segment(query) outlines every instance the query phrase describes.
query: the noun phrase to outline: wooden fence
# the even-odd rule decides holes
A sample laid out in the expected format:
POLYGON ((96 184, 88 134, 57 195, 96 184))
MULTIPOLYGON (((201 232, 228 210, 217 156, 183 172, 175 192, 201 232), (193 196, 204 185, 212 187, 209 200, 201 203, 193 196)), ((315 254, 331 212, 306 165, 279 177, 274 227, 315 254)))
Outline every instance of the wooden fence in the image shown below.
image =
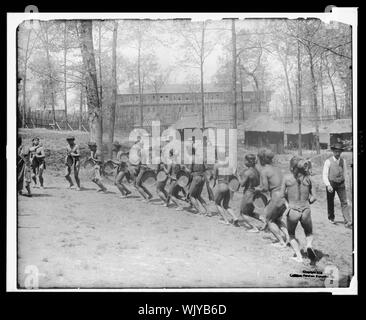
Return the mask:
MULTIPOLYGON (((79 114, 68 114, 68 120, 66 121, 64 112, 57 112, 55 115, 55 122, 51 112, 37 111, 33 111, 28 113, 25 119, 25 123, 26 127, 31 128, 44 128, 58 130, 76 130, 89 131, 89 124, 87 119, 87 115, 83 114, 81 121, 79 114)), ((64 111, 62 110, 56 110, 59 111, 64 111)))

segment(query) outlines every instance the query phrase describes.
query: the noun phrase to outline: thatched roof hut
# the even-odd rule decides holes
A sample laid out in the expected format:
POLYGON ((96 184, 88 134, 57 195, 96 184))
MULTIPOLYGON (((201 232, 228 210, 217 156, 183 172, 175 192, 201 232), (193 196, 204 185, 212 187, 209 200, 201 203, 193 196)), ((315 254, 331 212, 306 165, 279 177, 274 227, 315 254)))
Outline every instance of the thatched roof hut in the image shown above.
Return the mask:
POLYGON ((238 127, 245 131, 245 144, 248 146, 264 147, 271 148, 275 152, 279 153, 283 153, 284 147, 284 124, 274 119, 268 114, 262 114, 250 118, 238 127))

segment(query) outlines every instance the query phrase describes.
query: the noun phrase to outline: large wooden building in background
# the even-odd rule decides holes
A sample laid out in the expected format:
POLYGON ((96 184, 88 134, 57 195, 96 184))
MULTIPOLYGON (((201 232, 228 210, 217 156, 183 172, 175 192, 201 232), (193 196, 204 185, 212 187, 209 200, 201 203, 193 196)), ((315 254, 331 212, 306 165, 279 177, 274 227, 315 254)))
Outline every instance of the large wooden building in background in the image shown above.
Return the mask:
MULTIPOLYGON (((196 114, 200 119, 201 115, 201 94, 198 90, 194 92, 184 85, 168 85, 163 87, 157 92, 150 90, 145 90, 142 96, 144 127, 150 126, 152 120, 160 120, 162 126, 168 127, 187 115, 196 114)), ((213 123, 219 127, 227 128, 232 127, 233 119, 232 94, 231 92, 210 84, 204 86, 205 122, 213 123)), ((129 90, 118 95, 116 114, 116 126, 122 130, 140 126, 140 107, 138 91, 136 88, 130 88, 129 90)), ((254 113, 269 113, 270 92, 257 92, 250 88, 243 89, 243 92, 237 91, 237 114, 238 120, 246 119, 254 113)))

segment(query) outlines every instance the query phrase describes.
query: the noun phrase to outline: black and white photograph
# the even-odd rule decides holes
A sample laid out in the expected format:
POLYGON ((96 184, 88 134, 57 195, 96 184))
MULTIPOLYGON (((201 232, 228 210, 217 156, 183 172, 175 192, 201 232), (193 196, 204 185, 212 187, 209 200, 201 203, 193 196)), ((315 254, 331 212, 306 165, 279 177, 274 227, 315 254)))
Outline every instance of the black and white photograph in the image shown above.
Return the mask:
POLYGON ((9 291, 116 290, 244 290, 317 290, 336 293, 357 294, 357 81, 357 8, 333 8, 314 14, 266 14, 174 13, 154 14, 42 13, 32 6, 24 13, 8 13, 8 125, 7 285, 9 291))

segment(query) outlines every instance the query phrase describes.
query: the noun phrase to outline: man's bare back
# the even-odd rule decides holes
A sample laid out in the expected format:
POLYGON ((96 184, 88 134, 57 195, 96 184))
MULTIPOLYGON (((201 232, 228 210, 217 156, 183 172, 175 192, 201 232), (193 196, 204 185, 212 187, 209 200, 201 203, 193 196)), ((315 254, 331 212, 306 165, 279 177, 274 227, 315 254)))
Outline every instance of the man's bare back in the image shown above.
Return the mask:
POLYGON ((270 164, 266 164, 263 168, 261 172, 261 185, 257 188, 261 191, 265 192, 269 191, 271 195, 272 198, 274 194, 274 192, 280 191, 283 179, 283 175, 280 169, 270 164))

